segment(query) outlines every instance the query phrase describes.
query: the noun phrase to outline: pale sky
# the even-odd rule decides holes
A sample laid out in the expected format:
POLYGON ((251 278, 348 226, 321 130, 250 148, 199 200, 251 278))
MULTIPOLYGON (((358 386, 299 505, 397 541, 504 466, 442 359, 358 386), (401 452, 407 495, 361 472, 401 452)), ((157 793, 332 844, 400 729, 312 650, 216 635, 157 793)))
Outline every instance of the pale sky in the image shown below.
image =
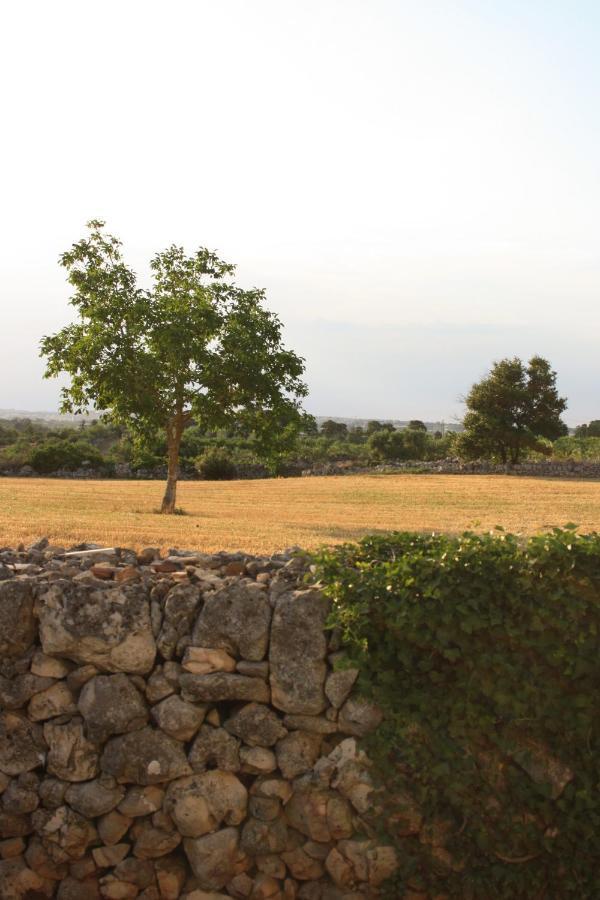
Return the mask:
POLYGON ((600 417, 600 211, 600 4, 593 0, 135 0, 33 0, 0 5, 1 140, 0 145, 0 408, 56 409, 59 385, 44 381, 37 348, 40 337, 66 324, 72 315, 58 254, 83 235, 86 220, 99 216, 124 242, 126 256, 144 281, 152 253, 172 243, 210 247, 238 266, 239 284, 267 288, 268 304, 284 321, 286 342, 307 359, 308 410, 314 414, 451 420, 461 413, 460 398, 497 357, 539 353, 550 358, 569 403, 569 425, 600 417))

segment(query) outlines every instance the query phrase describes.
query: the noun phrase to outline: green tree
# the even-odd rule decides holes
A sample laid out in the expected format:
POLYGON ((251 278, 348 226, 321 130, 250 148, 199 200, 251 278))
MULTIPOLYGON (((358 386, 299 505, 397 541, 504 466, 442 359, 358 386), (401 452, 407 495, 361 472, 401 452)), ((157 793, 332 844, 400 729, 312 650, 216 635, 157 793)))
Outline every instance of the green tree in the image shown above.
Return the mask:
POLYGON ((533 356, 527 365, 518 358, 504 359, 494 364, 489 375, 481 381, 473 385, 466 399, 467 412, 463 421, 465 431, 459 438, 459 452, 466 457, 498 457, 503 463, 518 464, 526 449, 542 449, 539 438, 555 439, 568 432, 561 415, 567 407, 566 399, 559 396, 556 386, 556 373, 552 370, 548 361, 539 356, 533 356))
POLYGON ((371 435, 377 432, 382 431, 393 431, 394 427, 392 423, 386 422, 383 423, 378 420, 368 420, 366 427, 366 431, 367 435, 371 435))
POLYGON ((575 429, 575 436, 580 437, 600 437, 600 420, 592 420, 587 424, 579 426, 575 429))
POLYGON ((113 422, 125 423, 140 442, 162 430, 167 442, 168 477, 161 512, 175 512, 180 447, 184 428, 192 420, 203 428, 227 427, 234 423, 252 431, 265 455, 276 451, 280 434, 289 442, 290 428, 302 426, 301 400, 306 394, 303 359, 282 345, 282 325, 277 316, 263 308, 264 290, 242 290, 231 281, 235 267, 220 260, 214 253, 202 247, 191 255, 174 245, 154 256, 151 262, 153 281, 151 289, 141 288, 132 269, 123 260, 120 241, 103 230, 104 223, 95 219, 88 224, 89 235, 73 245, 60 259, 75 290, 71 302, 78 313, 78 320, 41 341, 41 354, 47 357, 46 378, 67 372, 71 382, 62 392, 61 411, 83 413, 91 406, 106 413, 113 422))
POLYGON ((423 421, 419 420, 410 420, 407 427, 410 430, 418 431, 427 432, 427 427, 423 421))
POLYGON ((347 424, 334 421, 329 419, 324 421, 321 425, 320 429, 320 433, 327 438, 337 440, 346 438, 348 433, 347 424))

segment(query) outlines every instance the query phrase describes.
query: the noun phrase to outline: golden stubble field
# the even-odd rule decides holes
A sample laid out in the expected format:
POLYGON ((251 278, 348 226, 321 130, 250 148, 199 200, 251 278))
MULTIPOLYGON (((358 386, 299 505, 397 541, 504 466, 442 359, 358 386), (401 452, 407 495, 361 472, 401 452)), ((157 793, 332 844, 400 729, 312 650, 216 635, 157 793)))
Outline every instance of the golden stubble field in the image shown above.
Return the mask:
POLYGON ((0 478, 0 545, 11 546, 47 535, 53 543, 68 545, 82 541, 139 548, 143 546, 175 547, 208 551, 241 549, 254 553, 269 553, 294 545, 310 549, 356 539, 367 533, 404 529, 456 533, 468 529, 484 532, 499 524, 507 530, 530 534, 575 521, 582 531, 600 530, 600 481, 521 478, 506 476, 365 475, 227 482, 181 482, 177 502, 188 514, 169 517, 156 514, 164 486, 158 481, 90 481, 0 478))

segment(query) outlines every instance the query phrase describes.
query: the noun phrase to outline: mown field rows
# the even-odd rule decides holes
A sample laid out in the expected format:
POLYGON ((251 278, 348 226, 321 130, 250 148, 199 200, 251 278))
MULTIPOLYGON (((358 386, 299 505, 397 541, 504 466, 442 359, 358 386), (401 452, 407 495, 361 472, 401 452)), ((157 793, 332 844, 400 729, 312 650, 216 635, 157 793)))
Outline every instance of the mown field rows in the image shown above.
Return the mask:
POLYGON ((295 544, 309 549, 356 539, 368 532, 396 529, 433 530, 454 533, 469 529, 480 531, 499 525, 510 531, 532 533, 575 521, 582 531, 600 530, 600 482, 494 476, 377 475, 225 482, 182 482, 178 501, 187 515, 167 517, 156 514, 163 488, 161 482, 107 481, 80 481, 45 479, 0 479, 0 545, 30 542, 44 534, 62 545, 91 540, 105 545, 178 547, 210 551, 243 549, 249 552, 272 552, 295 544))

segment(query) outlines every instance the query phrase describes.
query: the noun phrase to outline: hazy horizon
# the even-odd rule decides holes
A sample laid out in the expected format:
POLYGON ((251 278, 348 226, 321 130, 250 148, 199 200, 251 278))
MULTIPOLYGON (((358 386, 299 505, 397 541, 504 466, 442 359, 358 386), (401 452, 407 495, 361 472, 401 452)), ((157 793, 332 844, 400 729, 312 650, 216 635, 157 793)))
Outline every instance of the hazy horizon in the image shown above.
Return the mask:
POLYGON ((0 408, 56 410, 60 383, 43 381, 38 341, 73 317, 59 254, 83 234, 86 220, 99 216, 124 243, 124 254, 146 284, 152 254, 172 243, 213 248, 238 267, 238 283, 267 289, 267 305, 282 318, 286 343, 307 359, 308 412, 343 417, 455 421, 461 414, 460 399, 497 358, 541 354, 550 360, 569 406, 564 418, 571 426, 600 417, 598 335, 600 331, 600 250, 597 239, 600 192, 600 59, 597 52, 600 6, 591 2, 459 0, 417 4, 387 0, 306 0, 301 4, 265 0, 144 2, 89 4, 60 0, 5 8, 0 67, 4 81, 1 243, 0 408))

